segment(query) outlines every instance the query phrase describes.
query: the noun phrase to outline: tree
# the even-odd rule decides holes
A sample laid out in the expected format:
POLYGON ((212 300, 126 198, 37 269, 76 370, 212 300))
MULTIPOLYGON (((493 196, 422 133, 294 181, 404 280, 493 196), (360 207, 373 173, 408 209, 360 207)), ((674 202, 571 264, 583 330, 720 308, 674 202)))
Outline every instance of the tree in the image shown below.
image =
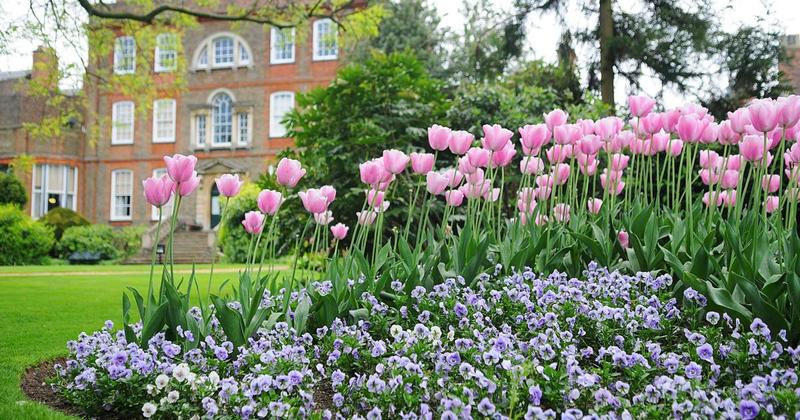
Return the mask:
POLYGON ((19 207, 24 207, 28 200, 26 189, 20 180, 11 173, 0 172, 0 205, 5 204, 15 205, 19 207))

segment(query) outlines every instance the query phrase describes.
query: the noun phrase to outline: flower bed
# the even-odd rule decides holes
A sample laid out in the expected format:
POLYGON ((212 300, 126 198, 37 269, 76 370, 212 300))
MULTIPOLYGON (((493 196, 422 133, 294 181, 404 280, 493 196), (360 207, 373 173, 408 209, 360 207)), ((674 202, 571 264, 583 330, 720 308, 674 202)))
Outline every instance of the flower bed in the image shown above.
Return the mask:
MULTIPOLYGON (((459 418, 463 417, 524 418, 601 415, 659 418, 694 414, 705 417, 744 417, 792 415, 799 409, 796 371, 800 350, 787 345, 785 331, 773 332, 757 318, 750 326, 705 309, 706 298, 689 288, 683 294, 685 303, 678 308, 671 277, 640 273, 634 276, 610 273, 592 263, 579 280, 556 272, 543 278, 528 270, 510 276, 484 275, 470 288, 462 278, 451 278, 427 291, 420 286, 388 306, 366 292, 361 301, 370 316, 349 326, 337 319, 330 325, 298 336, 286 323, 278 322, 273 329, 262 329, 241 348, 234 348, 214 318, 211 335, 197 343, 189 332, 181 331, 183 347, 166 340, 162 331, 149 340, 147 349, 128 342, 123 331, 115 331, 109 321, 102 330, 70 342, 67 365, 60 367, 54 385, 66 399, 94 414, 113 409, 120 414, 170 418, 229 417, 255 418, 274 417, 459 418)), ((283 296, 265 294, 263 306, 282 303, 283 296)), ((315 290, 327 290, 326 284, 315 284, 315 290)), ((396 281, 391 287, 399 291, 403 285, 396 281)), ((305 293, 293 293, 294 302, 305 293)), ((199 309, 190 312, 199 318, 199 309)))

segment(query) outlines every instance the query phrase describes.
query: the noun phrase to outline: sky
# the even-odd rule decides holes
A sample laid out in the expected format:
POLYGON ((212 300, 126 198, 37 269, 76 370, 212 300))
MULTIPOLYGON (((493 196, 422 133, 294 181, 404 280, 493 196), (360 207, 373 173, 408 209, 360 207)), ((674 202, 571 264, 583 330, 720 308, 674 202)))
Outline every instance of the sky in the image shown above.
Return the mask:
MULTIPOLYGON (((773 12, 769 24, 777 25, 780 29, 789 34, 800 33, 800 0, 711 0, 715 8, 722 11, 724 30, 732 30, 743 24, 754 24, 757 16, 765 16, 767 11, 773 12)), ((563 23, 553 14, 531 14, 527 23, 526 56, 552 62, 556 60, 556 46, 563 29, 563 23)), ((31 67, 31 53, 36 47, 36 43, 25 39, 18 39, 9 46, 10 54, 0 56, 0 71, 25 70, 31 67)), ((462 13, 462 0, 428 0, 435 6, 441 17, 441 25, 457 33, 463 26, 465 19, 462 13)), ((0 23, 11 21, 22 21, 29 13, 29 0, 0 0, 0 23)), ((573 27, 594 24, 586 20, 577 8, 577 0, 570 0, 570 12, 567 17, 567 25, 573 27)), ((679 105, 691 99, 681 94, 667 90, 664 97, 667 106, 679 105)), ((73 47, 65 47, 58 50, 65 52, 60 59, 64 61, 78 63, 80 57, 73 47)), ((585 69, 579 66, 587 60, 581 60, 593 53, 591 45, 577 48, 579 68, 585 74, 585 69)), ((656 80, 643 80, 642 87, 646 94, 655 95, 660 87, 656 80)), ((511 11, 513 0, 486 0, 502 11, 511 11)), ((636 0, 616 0, 616 7, 632 7, 636 0)), ((625 97, 627 86, 617 82, 617 98, 625 97)))

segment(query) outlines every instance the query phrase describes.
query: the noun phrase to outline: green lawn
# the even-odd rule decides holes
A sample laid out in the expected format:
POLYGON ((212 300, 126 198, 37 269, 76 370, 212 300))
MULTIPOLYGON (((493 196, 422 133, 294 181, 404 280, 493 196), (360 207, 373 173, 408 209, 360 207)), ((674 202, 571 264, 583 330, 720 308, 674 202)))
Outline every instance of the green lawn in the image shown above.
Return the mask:
MULTIPOLYGON (((129 285, 146 291, 148 266, 101 266, 88 267, 60 266, 14 267, 0 267, 0 419, 46 419, 67 417, 38 403, 28 401, 19 388, 19 378, 25 368, 43 360, 66 354, 66 342, 77 337, 80 332, 98 330, 106 319, 113 320, 118 328, 121 317, 121 294, 129 285)), ((215 290, 225 279, 236 280, 235 270, 241 265, 220 264, 216 267, 211 289, 215 290)), ((209 265, 197 265, 198 271, 207 273, 199 276, 199 284, 204 291, 207 287, 209 265)), ((191 266, 176 266, 176 270, 190 270, 191 266)))

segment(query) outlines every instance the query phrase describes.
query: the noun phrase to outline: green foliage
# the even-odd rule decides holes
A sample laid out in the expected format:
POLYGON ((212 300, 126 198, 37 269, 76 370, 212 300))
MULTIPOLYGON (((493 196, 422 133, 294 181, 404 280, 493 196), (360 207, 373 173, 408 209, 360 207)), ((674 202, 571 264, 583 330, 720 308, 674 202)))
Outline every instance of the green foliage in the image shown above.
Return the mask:
POLYGON ((24 265, 41 263, 47 256, 55 242, 52 229, 34 221, 15 205, 0 205, 0 254, 0 265, 24 265))
POLYGON ((9 204, 16 205, 20 207, 24 207, 28 199, 26 189, 20 180, 11 173, 0 172, 0 205, 5 204, 9 204))
POLYGON ((225 211, 225 218, 221 221, 221 225, 218 232, 219 238, 218 242, 222 248, 226 261, 231 262, 245 262, 247 257, 248 248, 250 243, 250 236, 244 229, 241 223, 246 212, 258 209, 256 200, 260 190, 258 186, 252 183, 245 183, 238 195, 229 201, 225 211))
POLYGON ((115 229, 114 232, 113 242, 116 249, 119 250, 118 258, 126 258, 134 255, 141 250, 142 237, 146 229, 144 226, 126 226, 119 229, 115 229))
POLYGON ((62 207, 58 207, 51 210, 38 220, 51 227, 55 235, 56 241, 60 240, 65 230, 70 227, 77 226, 83 226, 91 224, 88 220, 76 212, 70 209, 62 207))
POLYGON ((98 225, 76 226, 68 228, 64 231, 58 246, 58 253, 63 258, 67 258, 72 254, 76 252, 86 252, 99 254, 101 259, 109 260, 118 258, 124 255, 123 250, 118 249, 115 245, 115 234, 113 228, 107 225, 97 224, 98 225))

